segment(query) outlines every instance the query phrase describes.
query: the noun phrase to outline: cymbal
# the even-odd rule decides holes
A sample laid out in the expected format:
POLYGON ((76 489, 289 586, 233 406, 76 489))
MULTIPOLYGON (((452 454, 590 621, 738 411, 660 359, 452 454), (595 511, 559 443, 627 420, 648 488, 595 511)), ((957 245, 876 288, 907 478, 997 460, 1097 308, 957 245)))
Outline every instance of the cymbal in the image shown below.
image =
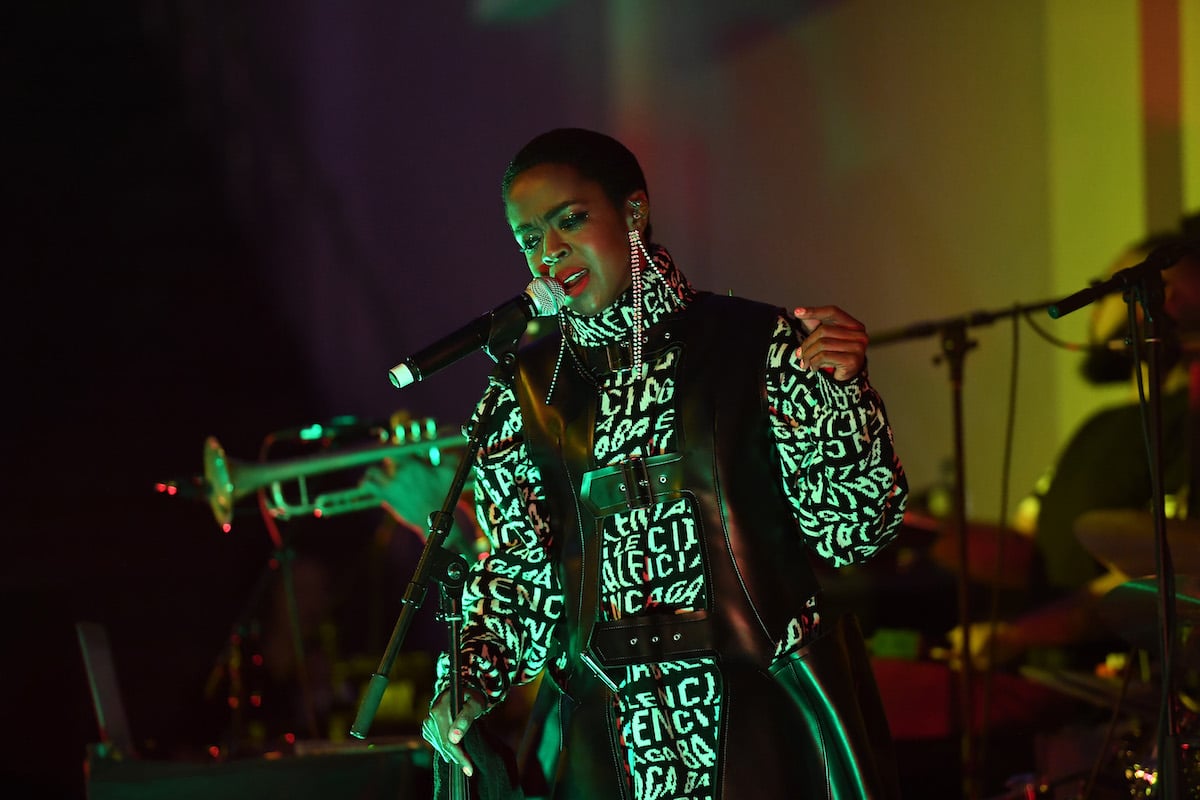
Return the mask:
MULTIPOLYGON (((1158 618, 1159 598, 1159 582, 1156 576, 1151 575, 1124 583, 1111 590, 1100 599, 1098 609, 1101 618, 1112 630, 1131 643, 1149 649, 1156 648, 1159 640, 1160 622, 1158 618)), ((1194 625, 1200 624, 1200 575, 1177 575, 1175 581, 1175 606, 1177 623, 1194 625)))
MULTIPOLYGON (((1091 672, 1041 668, 1031 665, 1019 666, 1019 676, 1030 682, 1099 708, 1112 708, 1122 696, 1121 679, 1101 677, 1091 672)), ((1155 685, 1137 681, 1126 688, 1123 705, 1126 712, 1150 718, 1157 714, 1160 693, 1155 685)))
MULTIPOLYGON (((1092 556, 1110 568, 1131 576, 1154 575, 1158 570, 1155 563, 1154 518, 1149 512, 1130 510, 1100 510, 1086 512, 1077 518, 1073 527, 1077 539, 1092 556)), ((1167 541, 1175 574, 1200 574, 1200 520, 1166 519, 1167 541)))
MULTIPOLYGON (((968 521, 965 532, 968 565, 967 574, 970 580, 985 585, 994 585, 1006 589, 1026 589, 1030 581, 1035 550, 1032 540, 1014 530, 991 523, 968 521)), ((920 537, 933 539, 927 546, 930 559, 942 568, 955 573, 961 572, 958 540, 953 521, 918 512, 906 511, 902 522, 908 531, 919 532, 920 537)))

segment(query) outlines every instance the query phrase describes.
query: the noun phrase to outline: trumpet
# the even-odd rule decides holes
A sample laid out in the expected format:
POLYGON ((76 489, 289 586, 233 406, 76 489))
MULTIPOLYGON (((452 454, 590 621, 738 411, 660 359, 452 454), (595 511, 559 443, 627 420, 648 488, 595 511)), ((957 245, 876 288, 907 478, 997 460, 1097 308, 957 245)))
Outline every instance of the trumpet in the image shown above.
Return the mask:
POLYGON ((217 438, 211 435, 205 441, 203 459, 207 499, 217 523, 226 531, 230 530, 235 504, 249 494, 265 487, 271 488, 266 499, 271 516, 284 519, 304 515, 322 517, 379 507, 379 501, 372 493, 358 486, 310 495, 306 477, 370 464, 405 455, 422 455, 436 466, 442 450, 460 447, 466 443, 463 433, 438 429, 431 419, 423 425, 414 421, 407 429, 397 426, 393 435, 372 443, 338 451, 290 458, 274 462, 249 462, 228 457, 217 438), (298 499, 287 499, 283 484, 295 480, 298 499))

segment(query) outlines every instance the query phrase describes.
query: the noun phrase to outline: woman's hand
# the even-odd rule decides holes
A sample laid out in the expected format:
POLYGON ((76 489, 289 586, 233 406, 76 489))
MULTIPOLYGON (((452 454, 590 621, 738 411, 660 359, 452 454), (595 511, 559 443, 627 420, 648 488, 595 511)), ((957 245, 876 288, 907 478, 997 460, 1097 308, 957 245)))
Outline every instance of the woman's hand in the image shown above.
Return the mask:
POLYGON ((868 338, 864 325, 837 306, 808 307, 795 308, 794 316, 802 325, 807 334, 800 346, 798 352, 802 368, 821 369, 831 373, 836 380, 848 380, 857 376, 865 366, 868 338))
POLYGON ((457 716, 451 716, 450 692, 443 692, 431 707, 430 712, 422 724, 422 735, 447 762, 460 767, 465 775, 472 776, 475 768, 460 744, 473 723, 484 712, 484 705, 475 693, 469 690, 464 692, 463 707, 457 716))

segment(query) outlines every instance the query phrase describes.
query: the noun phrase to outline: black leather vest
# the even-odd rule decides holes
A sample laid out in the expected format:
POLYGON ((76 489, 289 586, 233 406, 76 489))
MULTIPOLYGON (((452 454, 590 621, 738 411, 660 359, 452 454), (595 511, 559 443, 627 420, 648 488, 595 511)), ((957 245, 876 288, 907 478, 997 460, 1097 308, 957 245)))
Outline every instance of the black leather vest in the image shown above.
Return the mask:
MULTIPOLYGON (((592 455, 598 400, 594 386, 578 374, 569 356, 564 358, 550 406, 545 405, 561 337, 549 337, 520 350, 514 386, 522 411, 527 448, 544 481, 553 533, 552 548, 566 597, 566 611, 555 641, 569 654, 569 674, 543 691, 560 692, 553 705, 560 733, 557 763, 548 775, 554 800, 625 800, 631 793, 616 740, 613 704, 602 682, 608 673, 581 661, 581 654, 596 652, 596 633, 609 623, 596 623, 601 516, 616 509, 683 496, 691 498, 706 561, 708 612, 701 621, 708 652, 715 652, 722 676, 723 716, 715 798, 804 796, 832 800, 898 798, 887 726, 861 642, 850 660, 843 636, 823 636, 771 667, 775 646, 785 635, 786 626, 819 590, 806 547, 782 487, 767 412, 763 374, 769 342, 781 309, 749 301, 706 293, 648 331, 644 350, 648 363, 672 346, 681 350, 675 377, 677 452, 597 470, 592 455)), ((689 636, 695 626, 682 615, 639 615, 622 621, 625 641, 689 636)), ((600 371, 628 363, 620 348, 594 348, 578 353, 600 371)), ((644 661, 668 660, 651 652, 644 661)))
MULTIPOLYGON (((597 604, 600 539, 596 506, 616 507, 689 496, 700 528, 707 568, 711 644, 723 662, 741 661, 766 669, 788 624, 819 589, 802 536, 783 491, 767 414, 763 374, 769 342, 781 309, 744 299, 702 293, 684 309, 649 329, 643 352, 648 363, 667 348, 680 349, 675 391, 678 453, 598 472, 591 453, 598 403, 595 387, 580 375, 569 355, 563 359, 550 406, 545 403, 562 334, 547 337, 519 351, 514 389, 521 408, 528 453, 541 472, 548 496, 554 551, 566 597, 565 631, 560 632, 560 646, 566 647, 575 667, 594 623, 597 604)), ((578 348, 579 356, 602 369, 622 358, 616 348, 578 348)))

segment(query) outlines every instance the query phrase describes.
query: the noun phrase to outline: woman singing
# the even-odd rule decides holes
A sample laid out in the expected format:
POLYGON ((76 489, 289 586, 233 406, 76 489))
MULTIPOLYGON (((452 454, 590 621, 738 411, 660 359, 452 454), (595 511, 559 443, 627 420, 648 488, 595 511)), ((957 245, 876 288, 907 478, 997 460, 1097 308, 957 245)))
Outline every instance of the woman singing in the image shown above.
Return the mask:
POLYGON ((894 797, 895 777, 888 737, 864 654, 822 622, 812 556, 838 567, 863 562, 894 538, 908 492, 882 402, 865 375, 867 336, 863 325, 836 306, 800 308, 791 316, 778 307, 696 290, 651 234, 651 202, 641 168, 629 149, 608 136, 582 129, 558 129, 534 138, 515 155, 501 182, 507 222, 532 274, 560 282, 567 296, 553 332, 520 349, 513 370, 495 379, 479 409, 490 408, 474 467, 477 497, 492 541, 492 556, 476 564, 464 590, 463 709, 451 715, 445 660, 424 734, 448 762, 475 772, 464 738, 477 719, 544 670, 556 699, 548 723, 562 736, 550 796, 560 798, 894 797))

